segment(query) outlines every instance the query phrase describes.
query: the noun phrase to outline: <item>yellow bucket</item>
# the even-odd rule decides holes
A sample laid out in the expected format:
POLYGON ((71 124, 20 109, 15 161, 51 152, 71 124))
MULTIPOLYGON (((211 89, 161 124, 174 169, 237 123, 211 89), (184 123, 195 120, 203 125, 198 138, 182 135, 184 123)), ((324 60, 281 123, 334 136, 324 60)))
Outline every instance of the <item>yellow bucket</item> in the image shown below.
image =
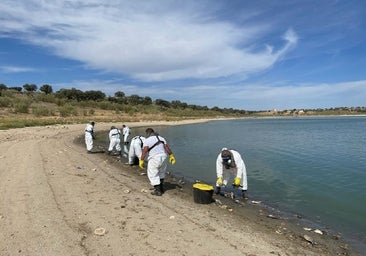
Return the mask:
POLYGON ((213 202, 214 201, 212 197, 213 195, 214 189, 212 185, 201 183, 197 183, 193 184, 193 193, 194 201, 195 203, 204 204, 209 204, 213 202))

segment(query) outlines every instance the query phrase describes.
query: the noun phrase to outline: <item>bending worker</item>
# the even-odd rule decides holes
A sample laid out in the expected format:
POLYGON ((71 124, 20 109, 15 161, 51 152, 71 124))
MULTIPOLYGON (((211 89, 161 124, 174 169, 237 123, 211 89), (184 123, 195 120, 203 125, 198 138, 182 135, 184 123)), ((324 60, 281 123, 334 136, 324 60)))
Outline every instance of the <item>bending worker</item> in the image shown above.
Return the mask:
POLYGON ((246 193, 247 191, 247 178, 246 167, 244 162, 239 152, 232 150, 228 150, 227 148, 223 148, 219 154, 216 161, 216 172, 217 176, 216 189, 216 194, 220 194, 221 188, 227 186, 228 181, 231 173, 233 173, 235 176, 233 184, 232 184, 234 188, 239 188, 242 192, 242 197, 246 199, 247 197, 246 193))
POLYGON ((94 131, 94 127, 95 123, 96 122, 92 121, 88 123, 85 128, 85 141, 87 152, 88 153, 92 153, 93 145, 93 141, 95 138, 94 131))
POLYGON ((119 129, 114 126, 111 126, 109 134, 109 141, 110 141, 108 150, 108 154, 111 154, 114 148, 115 148, 119 155, 121 156, 122 148, 121 150, 120 141, 120 135, 121 133, 119 129))
POLYGON ((131 140, 128 156, 128 164, 132 166, 133 165, 137 163, 138 165, 141 156, 143 145, 145 138, 146 137, 140 136, 139 135, 134 137, 131 140))
POLYGON ((122 127, 123 141, 125 146, 126 145, 128 144, 128 140, 130 133, 130 128, 128 126, 124 125, 122 127))
POLYGON ((146 128, 146 138, 143 144, 143 148, 139 163, 139 167, 143 169, 144 167, 144 160, 147 156, 148 163, 147 168, 147 174, 149 179, 152 186, 154 186, 154 191, 150 194, 160 196, 165 192, 163 186, 167 164, 168 154, 169 156, 169 160, 172 165, 176 162, 175 158, 172 152, 165 139, 154 132, 153 128, 146 128))

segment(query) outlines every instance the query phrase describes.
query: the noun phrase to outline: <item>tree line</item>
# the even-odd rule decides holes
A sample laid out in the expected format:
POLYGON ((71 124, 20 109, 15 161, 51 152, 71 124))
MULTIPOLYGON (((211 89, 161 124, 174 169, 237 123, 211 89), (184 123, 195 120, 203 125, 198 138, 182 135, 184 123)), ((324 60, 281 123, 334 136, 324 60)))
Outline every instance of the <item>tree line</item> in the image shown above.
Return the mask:
POLYGON ((99 102, 106 101, 118 104, 133 105, 145 105, 143 106, 154 105, 159 107, 162 109, 178 109, 185 110, 183 109, 202 110, 209 110, 217 112, 228 113, 243 115, 255 112, 256 111, 248 111, 230 108, 220 108, 216 106, 211 108, 204 106, 190 104, 176 100, 169 101, 162 99, 158 99, 152 100, 152 98, 148 96, 143 97, 135 94, 128 96, 122 91, 118 91, 114 93, 114 96, 108 96, 103 92, 99 90, 92 90, 82 91, 76 88, 66 89, 61 89, 55 92, 53 92, 52 86, 48 84, 44 84, 38 88, 37 84, 25 84, 21 87, 9 87, 4 84, 0 84, 0 97, 2 91, 6 91, 9 90, 20 93, 31 93, 40 92, 46 95, 54 95, 56 98, 79 102, 88 101, 94 101, 99 102))
POLYGON ((51 96, 61 100, 81 102, 93 101, 102 103, 102 106, 111 105, 106 103, 110 103, 126 106, 152 106, 157 107, 161 110, 182 110, 203 111, 203 113, 209 111, 225 115, 248 116, 256 115, 277 116, 304 115, 336 115, 359 114, 366 114, 366 107, 340 107, 320 109, 297 109, 276 111, 270 110, 264 110, 252 111, 229 108, 220 108, 216 106, 211 108, 204 106, 190 104, 177 100, 169 101, 162 99, 158 99, 152 100, 152 98, 148 96, 142 97, 136 94, 126 96, 124 92, 120 91, 115 92, 113 96, 108 96, 103 92, 99 90, 92 90, 82 91, 76 88, 66 89, 61 89, 53 93, 52 85, 44 84, 38 88, 37 84, 25 84, 21 87, 9 87, 4 84, 0 84, 0 97, 3 91, 10 91, 22 94, 23 93, 32 94, 37 92, 47 96, 51 96))

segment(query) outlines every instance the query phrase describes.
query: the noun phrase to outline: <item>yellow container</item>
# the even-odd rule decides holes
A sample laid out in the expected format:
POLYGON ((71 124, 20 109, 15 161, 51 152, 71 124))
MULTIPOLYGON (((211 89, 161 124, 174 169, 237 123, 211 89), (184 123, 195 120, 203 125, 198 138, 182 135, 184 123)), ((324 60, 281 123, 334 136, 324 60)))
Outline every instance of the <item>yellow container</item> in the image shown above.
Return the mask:
POLYGON ((212 196, 213 196, 214 189, 212 185, 201 183, 197 183, 193 184, 193 193, 194 201, 195 203, 204 204, 209 204, 213 202, 214 201, 212 196))

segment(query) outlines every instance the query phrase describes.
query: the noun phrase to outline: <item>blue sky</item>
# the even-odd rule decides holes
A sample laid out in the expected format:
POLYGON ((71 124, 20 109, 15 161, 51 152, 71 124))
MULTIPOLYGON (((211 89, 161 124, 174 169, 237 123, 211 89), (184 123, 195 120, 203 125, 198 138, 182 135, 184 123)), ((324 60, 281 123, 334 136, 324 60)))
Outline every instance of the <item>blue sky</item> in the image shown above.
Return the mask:
POLYGON ((244 0, 142 1, 96 0, 74 1, 54 0, 0 0, 0 82, 8 86, 23 86, 26 82, 39 86, 50 83, 54 90, 73 87, 82 90, 100 90, 112 97, 116 91, 123 91, 127 96, 137 94, 142 97, 149 96, 153 99, 175 100, 203 106, 250 110, 291 109, 303 109, 366 106, 366 2, 362 0, 355 1, 307 0, 258 0, 254 1, 244 0))

